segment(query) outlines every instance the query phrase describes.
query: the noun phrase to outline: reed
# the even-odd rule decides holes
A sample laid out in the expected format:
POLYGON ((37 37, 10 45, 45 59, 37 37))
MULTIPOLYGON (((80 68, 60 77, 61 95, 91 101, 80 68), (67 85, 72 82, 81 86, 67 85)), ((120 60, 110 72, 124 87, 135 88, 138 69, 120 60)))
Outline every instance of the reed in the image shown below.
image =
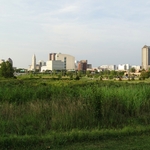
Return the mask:
POLYGON ((150 119, 149 115, 150 111, 150 87, 148 83, 135 83, 109 82, 99 81, 95 82, 79 81, 71 81, 67 80, 63 81, 54 81, 47 79, 41 79, 35 80, 28 79, 24 80, 20 80, 0 81, 0 134, 4 136, 11 135, 41 135, 49 133, 55 131, 70 131, 74 129, 81 130, 91 130, 95 129, 99 130, 106 129, 120 129, 125 127, 130 126, 134 127, 140 125, 147 125, 150 123, 150 119))

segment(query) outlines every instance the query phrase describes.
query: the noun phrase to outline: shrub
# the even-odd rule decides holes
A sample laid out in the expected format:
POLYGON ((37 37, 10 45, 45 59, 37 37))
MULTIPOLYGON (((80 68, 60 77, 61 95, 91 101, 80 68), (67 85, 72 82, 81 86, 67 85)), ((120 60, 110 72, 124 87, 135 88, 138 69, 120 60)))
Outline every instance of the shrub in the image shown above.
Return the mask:
POLYGON ((131 80, 135 80, 135 79, 132 75, 131 80))
POLYGON ((75 80, 80 80, 80 77, 77 75, 75 78, 75 80))

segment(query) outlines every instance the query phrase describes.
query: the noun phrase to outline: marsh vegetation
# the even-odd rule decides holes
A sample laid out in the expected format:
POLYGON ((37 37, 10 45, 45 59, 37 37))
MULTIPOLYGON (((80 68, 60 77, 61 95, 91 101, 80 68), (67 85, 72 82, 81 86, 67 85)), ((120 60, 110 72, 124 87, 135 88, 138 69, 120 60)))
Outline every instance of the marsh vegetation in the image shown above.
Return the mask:
POLYGON ((40 136, 52 135, 51 140, 52 142, 58 133, 62 133, 59 139, 61 143, 69 141, 83 140, 88 138, 90 139, 94 139, 102 137, 102 135, 109 136, 112 134, 117 135, 116 131, 120 134, 130 134, 138 132, 142 133, 149 130, 150 118, 150 84, 142 82, 136 83, 127 82, 105 81, 97 80, 99 81, 79 80, 63 80, 44 79, 40 78, 36 79, 32 78, 24 78, 20 79, 4 79, 0 81, 0 131, 1 137, 40 136), (65 136, 67 137, 64 142, 65 136))

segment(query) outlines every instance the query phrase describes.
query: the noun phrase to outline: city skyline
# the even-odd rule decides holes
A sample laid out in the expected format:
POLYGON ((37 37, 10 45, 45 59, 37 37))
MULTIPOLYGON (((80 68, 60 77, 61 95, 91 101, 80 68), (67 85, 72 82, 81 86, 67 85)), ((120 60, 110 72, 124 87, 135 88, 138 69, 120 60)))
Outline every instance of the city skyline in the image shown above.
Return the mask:
POLYGON ((124 64, 128 63, 132 65, 141 65, 141 50, 144 45, 150 46, 149 37, 149 24, 150 20, 149 18, 150 12, 149 8, 150 4, 149 0, 141 1, 130 0, 122 1, 116 0, 112 2, 106 0, 97 1, 87 0, 78 1, 80 0, 71 0, 73 1, 65 0, 51 1, 47 0, 43 1, 37 0, 32 2, 23 0, 21 1, 17 0, 15 1, 1 0, 0 11, 0 59, 7 59, 8 57, 12 58, 15 67, 20 68, 27 68, 31 63, 31 56, 35 54, 37 60, 48 60, 48 54, 53 52, 60 53, 69 54, 75 57, 76 60, 87 59, 92 65, 94 67, 107 64, 124 64))
MULTIPOLYGON (((128 70, 132 68, 135 68, 136 70, 145 69, 143 65, 141 66, 142 65, 125 64, 104 64, 99 66, 93 67, 91 63, 89 65, 88 60, 81 60, 76 61, 74 56, 68 55, 70 54, 54 53, 50 53, 49 55, 49 59, 47 61, 41 60, 40 59, 37 63, 36 60, 36 56, 37 55, 33 54, 32 59, 32 64, 30 65, 29 66, 28 70, 31 71, 35 71, 36 69, 42 71, 42 72, 46 70, 57 70, 56 68, 60 68, 58 70, 64 70, 62 69, 71 70, 76 70, 74 69, 82 70, 78 68, 83 68, 83 70, 89 69, 97 69, 120 70, 128 70), (83 64, 80 64, 81 63, 83 64)), ((147 47, 146 45, 143 47, 147 47)))

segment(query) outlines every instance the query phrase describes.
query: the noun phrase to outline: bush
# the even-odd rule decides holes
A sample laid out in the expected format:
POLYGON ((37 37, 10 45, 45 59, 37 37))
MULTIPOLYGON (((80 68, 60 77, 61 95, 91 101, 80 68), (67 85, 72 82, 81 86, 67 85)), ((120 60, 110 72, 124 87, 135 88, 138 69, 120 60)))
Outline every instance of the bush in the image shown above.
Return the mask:
POLYGON ((70 80, 73 80, 73 74, 70 74, 69 76, 70 80))
POLYGON ((122 81, 122 79, 123 78, 119 77, 119 81, 122 81))
POLYGON ((131 77, 131 80, 135 80, 135 78, 133 77, 131 77))
POLYGON ((80 77, 77 75, 75 78, 75 80, 80 80, 80 77))
POLYGON ((0 76, 1 76, 5 78, 10 78, 14 77, 14 73, 13 75, 14 71, 14 70, 11 63, 8 61, 1 63, 0 72, 0 76))
POLYGON ((113 79, 113 76, 111 75, 110 74, 109 79, 113 79))

